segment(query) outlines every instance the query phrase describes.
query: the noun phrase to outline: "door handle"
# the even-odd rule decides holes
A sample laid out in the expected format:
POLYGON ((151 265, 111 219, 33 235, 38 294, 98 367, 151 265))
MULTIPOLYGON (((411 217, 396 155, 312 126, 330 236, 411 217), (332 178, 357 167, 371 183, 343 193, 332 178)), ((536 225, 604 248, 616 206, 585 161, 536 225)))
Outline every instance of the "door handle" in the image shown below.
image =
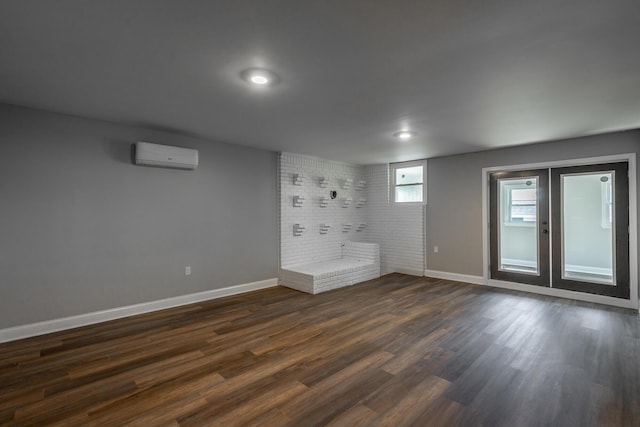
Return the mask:
POLYGON ((548 230, 546 229, 542 229, 542 233, 544 234, 548 234, 548 230))

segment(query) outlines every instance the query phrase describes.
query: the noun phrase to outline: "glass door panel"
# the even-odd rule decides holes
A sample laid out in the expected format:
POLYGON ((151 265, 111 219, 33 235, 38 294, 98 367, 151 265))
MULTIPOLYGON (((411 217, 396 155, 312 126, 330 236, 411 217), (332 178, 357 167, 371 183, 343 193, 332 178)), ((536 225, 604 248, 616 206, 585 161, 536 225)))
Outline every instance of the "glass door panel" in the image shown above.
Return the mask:
POLYGON ((562 222, 562 278, 611 285, 615 285, 614 264, 615 229, 614 204, 612 189, 614 185, 615 171, 607 171, 561 175, 562 210, 561 214, 562 222))
POLYGON ((500 209, 498 213, 499 217, 499 270, 538 275, 539 271, 538 264, 538 226, 537 177, 531 175, 531 177, 498 179, 500 209))
POLYGON ((545 286, 549 286, 549 263, 548 206, 548 169, 530 171, 498 172, 490 174, 490 235, 491 278, 496 279, 545 286))
POLYGON ((628 162, 560 168, 551 168, 552 219, 553 287, 629 299, 630 292, 629 275, 629 237, 628 162))

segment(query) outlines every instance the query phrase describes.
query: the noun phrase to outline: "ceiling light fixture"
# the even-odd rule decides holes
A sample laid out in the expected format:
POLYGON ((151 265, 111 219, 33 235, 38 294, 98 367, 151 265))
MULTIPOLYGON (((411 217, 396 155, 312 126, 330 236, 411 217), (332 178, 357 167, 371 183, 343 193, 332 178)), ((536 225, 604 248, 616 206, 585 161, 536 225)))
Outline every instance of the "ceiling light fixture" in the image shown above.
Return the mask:
POLYGON ((402 131, 394 132, 393 136, 398 139, 402 141, 406 141, 411 139, 417 135, 417 132, 405 130, 402 131))
POLYGON ((244 80, 253 85, 258 86, 269 86, 274 84, 277 80, 277 76, 271 71, 264 69, 253 68, 242 71, 241 76, 244 80))
POLYGON ((264 85, 262 84, 267 84, 269 83, 269 79, 267 77, 260 75, 254 75, 250 77, 250 81, 255 84, 264 85))

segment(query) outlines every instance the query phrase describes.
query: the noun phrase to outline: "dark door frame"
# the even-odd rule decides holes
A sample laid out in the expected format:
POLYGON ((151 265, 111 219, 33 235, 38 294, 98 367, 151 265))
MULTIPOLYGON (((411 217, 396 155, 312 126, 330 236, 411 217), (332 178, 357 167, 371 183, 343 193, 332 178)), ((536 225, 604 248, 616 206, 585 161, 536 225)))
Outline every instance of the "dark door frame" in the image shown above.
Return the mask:
POLYGON ((550 283, 549 238, 549 199, 548 195, 549 187, 549 174, 548 169, 535 169, 537 170, 503 171, 491 173, 489 177, 490 181, 490 213, 489 217, 490 225, 490 266, 491 278, 513 282, 549 287, 550 283), (534 176, 538 179, 538 213, 536 217, 536 226, 538 237, 539 255, 538 264, 538 274, 528 274, 499 270, 499 250, 498 246, 500 225, 497 221, 499 217, 498 212, 499 207, 498 180, 508 178, 522 178, 534 176))
POLYGON ((482 258, 483 262, 482 276, 473 276, 451 274, 460 280, 464 276, 464 280, 493 287, 527 292, 602 304, 639 310, 638 283, 638 205, 637 192, 638 184, 637 180, 636 153, 623 153, 619 154, 587 158, 578 158, 559 161, 551 161, 523 164, 505 164, 501 166, 493 166, 483 167, 481 175, 482 201, 482 210, 481 214, 483 250, 482 258), (509 171, 528 170, 544 168, 556 168, 618 162, 629 162, 629 201, 630 205, 629 216, 629 245, 630 299, 623 299, 561 289, 533 286, 513 282, 491 279, 489 263, 490 256, 489 223, 489 174, 498 171, 509 171))
MULTIPOLYGON (((624 179, 617 178, 615 184, 615 243, 616 286, 589 283, 568 279, 562 277, 562 262, 553 263, 552 270, 552 282, 554 288, 628 299, 630 298, 629 233, 629 193, 628 162, 613 163, 565 167, 551 169, 551 194, 553 206, 559 209, 552 209, 552 224, 561 224, 561 174, 597 172, 604 170, 610 170, 615 172, 616 177, 624 177, 624 179)), ((552 230, 552 251, 560 255, 562 251, 562 238, 561 227, 557 226, 552 230)))

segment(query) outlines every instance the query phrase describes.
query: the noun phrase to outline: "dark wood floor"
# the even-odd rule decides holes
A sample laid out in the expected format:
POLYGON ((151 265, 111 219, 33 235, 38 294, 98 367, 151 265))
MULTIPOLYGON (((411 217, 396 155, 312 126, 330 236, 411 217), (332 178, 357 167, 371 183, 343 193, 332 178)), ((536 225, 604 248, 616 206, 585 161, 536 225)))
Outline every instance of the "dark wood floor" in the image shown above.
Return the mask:
POLYGON ((640 426, 640 322, 633 312, 440 280, 394 274, 359 285, 314 296, 280 287, 0 345, 0 425, 117 425, 230 426, 234 425, 431 426, 640 426))

